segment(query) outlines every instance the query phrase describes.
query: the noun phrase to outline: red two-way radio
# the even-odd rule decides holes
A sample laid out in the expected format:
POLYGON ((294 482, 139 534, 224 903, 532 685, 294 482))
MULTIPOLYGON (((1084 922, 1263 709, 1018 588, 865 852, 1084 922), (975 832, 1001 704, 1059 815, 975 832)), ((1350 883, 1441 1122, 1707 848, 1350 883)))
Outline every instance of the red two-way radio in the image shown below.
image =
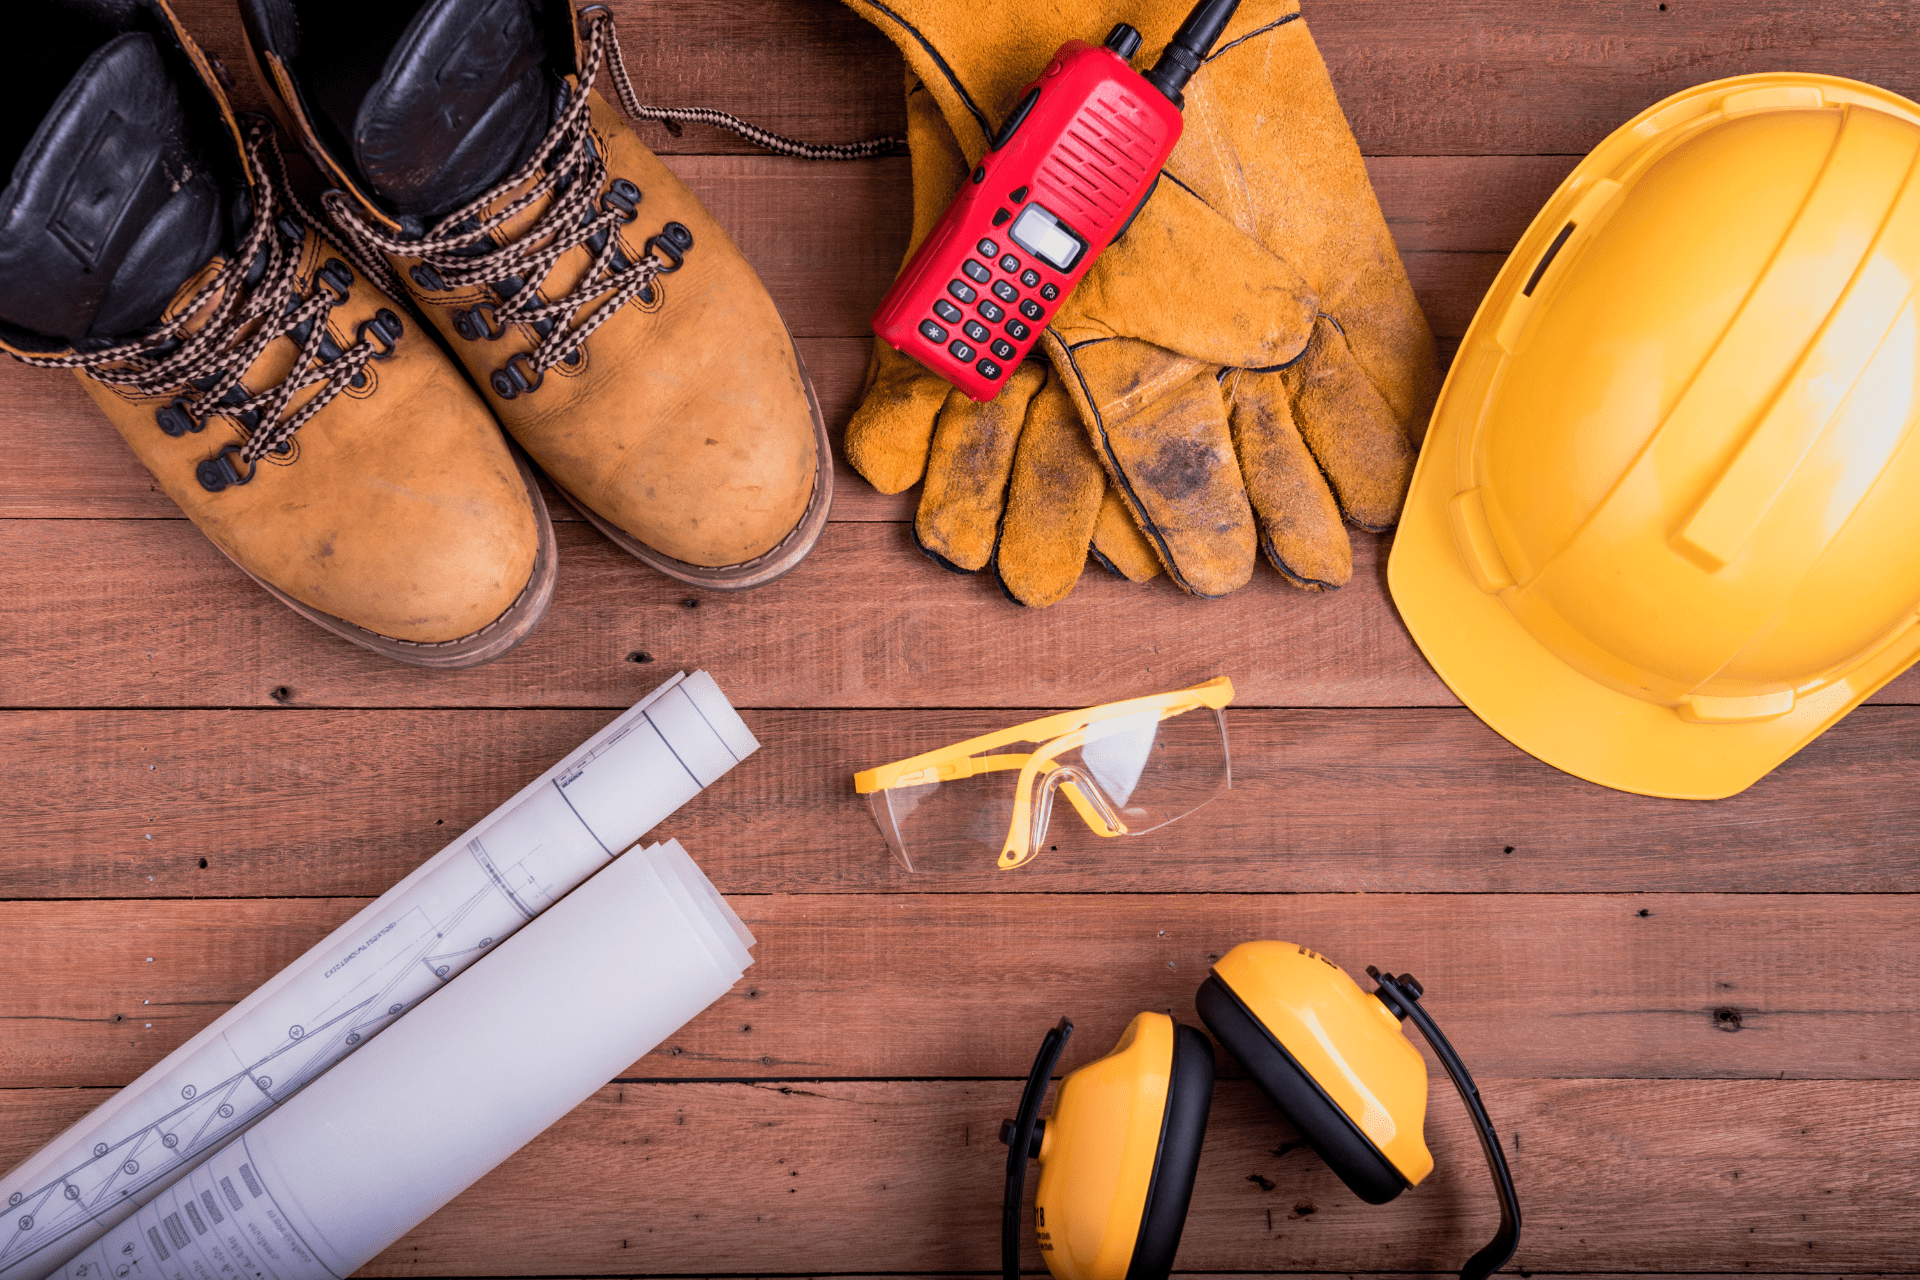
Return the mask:
POLYGON ((1099 254, 1124 231, 1151 193, 1182 129, 1182 88, 1217 39, 1240 0, 1200 0, 1152 69, 1142 76, 1128 64, 1142 37, 1128 24, 1115 25, 1102 48, 1069 40, 1026 91, 991 141, 990 150, 887 294, 873 317, 874 332, 977 401, 991 400, 1099 254))

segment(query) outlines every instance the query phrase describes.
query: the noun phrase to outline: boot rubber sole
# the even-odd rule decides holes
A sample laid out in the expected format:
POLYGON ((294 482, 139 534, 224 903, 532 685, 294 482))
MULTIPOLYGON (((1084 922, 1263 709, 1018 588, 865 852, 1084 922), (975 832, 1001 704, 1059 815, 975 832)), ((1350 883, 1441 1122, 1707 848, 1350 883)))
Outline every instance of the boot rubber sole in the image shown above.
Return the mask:
POLYGON ((811 552, 826 526, 833 494, 833 462, 831 445, 809 373, 790 335, 789 341, 805 390, 815 434, 816 468, 811 496, 800 520, 780 541, 763 554, 735 565, 705 566, 676 559, 652 547, 612 523, 556 483, 556 488, 571 501, 582 516, 619 548, 668 577, 709 590, 740 591, 764 585, 791 571, 811 552))
POLYGON ((505 655, 525 640, 549 611, 557 580, 557 549, 548 510, 531 467, 519 447, 509 439, 508 445, 531 503, 538 529, 536 557, 528 582, 513 603, 497 619, 473 633, 444 642, 418 642, 385 636, 299 601, 234 560, 240 570, 287 607, 327 631, 399 663, 431 669, 451 670, 479 666, 505 655))

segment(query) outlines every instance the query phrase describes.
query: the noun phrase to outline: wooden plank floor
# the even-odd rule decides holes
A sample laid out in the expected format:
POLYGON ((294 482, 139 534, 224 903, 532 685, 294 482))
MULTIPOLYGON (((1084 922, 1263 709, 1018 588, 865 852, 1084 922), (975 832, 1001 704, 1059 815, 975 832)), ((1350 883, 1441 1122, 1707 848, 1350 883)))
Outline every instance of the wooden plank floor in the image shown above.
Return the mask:
MULTIPOLYGON (((1512 748, 1456 703, 1412 645, 1383 590, 1388 541, 1357 534, 1355 582, 1328 596, 1292 592, 1264 567, 1246 590, 1216 603, 1090 574, 1065 604, 1033 613, 919 558, 906 531, 915 496, 881 497, 842 466, 832 524, 812 559, 780 584, 740 597, 692 594, 618 554, 554 496, 564 566, 552 615, 522 650, 473 673, 404 670, 322 634, 251 586, 183 520, 69 379, 0 363, 0 956, 0 1168, 9 1167, 186 1038, 670 672, 704 666, 741 707, 764 749, 668 822, 761 938, 755 966, 725 999, 369 1266, 365 1275, 965 1275, 994 1270, 1002 1150, 993 1139, 1043 1029, 1064 1012, 1077 1021, 1066 1068, 1102 1051, 1139 1008, 1186 1015, 1210 960, 1241 939, 1275 936, 1420 975, 1506 1138, 1527 1217, 1519 1275, 1920 1273, 1920 674, 1909 674, 1745 794, 1710 805, 1632 797, 1572 780, 1512 748), (1157 691, 1218 674, 1236 679, 1234 791, 1191 819, 1119 849, 1072 830, 1030 871, 896 868, 850 784, 850 772, 1050 709, 1157 691)), ((1450 352, 1506 252, 1577 157, 1644 105, 1703 79, 1773 68, 1844 74, 1920 96, 1915 1, 1311 0, 1307 10, 1427 315, 1450 352)), ((1434 1177, 1384 1209, 1351 1197, 1235 1072, 1224 1072, 1178 1266, 1187 1273, 1448 1273, 1492 1232, 1493 1205, 1473 1139, 1444 1080, 1433 1089, 1434 1177)), ((909 209, 904 158, 818 166, 752 154, 728 134, 642 129, 738 239, 793 324, 836 432, 858 398, 869 312, 899 263, 909 209)), ((838 141, 901 128, 899 59, 867 26, 831 0, 616 0, 631 68, 648 101, 716 105, 801 138, 838 141)), ((230 0, 190 0, 181 10, 228 67, 244 66, 230 0)))

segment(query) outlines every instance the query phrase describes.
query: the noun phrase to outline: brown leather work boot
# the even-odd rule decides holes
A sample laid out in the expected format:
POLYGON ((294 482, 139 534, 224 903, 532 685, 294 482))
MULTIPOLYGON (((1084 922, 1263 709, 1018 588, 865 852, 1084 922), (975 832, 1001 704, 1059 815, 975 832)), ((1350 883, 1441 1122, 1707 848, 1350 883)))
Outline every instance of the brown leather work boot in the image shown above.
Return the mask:
POLYGON ((60 0, 35 16, 42 36, 0 89, 0 148, 12 179, 0 194, 0 346, 30 364, 70 368, 170 496, 224 553, 283 602, 330 631, 401 662, 432 667, 467 667, 506 653, 535 626, 550 602, 557 570, 551 528, 535 483, 458 369, 401 306, 348 264, 288 194, 270 121, 236 118, 207 60, 162 0, 60 0))
POLYGON ((713 589, 759 586, 794 567, 816 543, 829 511, 832 473, 828 439, 797 351, 762 283, 724 231, 592 87, 609 56, 625 99, 632 99, 605 8, 574 15, 565 0, 242 0, 249 36, 270 94, 329 182, 328 213, 343 236, 381 255, 486 393, 499 420, 589 519, 626 551, 674 578, 713 589))

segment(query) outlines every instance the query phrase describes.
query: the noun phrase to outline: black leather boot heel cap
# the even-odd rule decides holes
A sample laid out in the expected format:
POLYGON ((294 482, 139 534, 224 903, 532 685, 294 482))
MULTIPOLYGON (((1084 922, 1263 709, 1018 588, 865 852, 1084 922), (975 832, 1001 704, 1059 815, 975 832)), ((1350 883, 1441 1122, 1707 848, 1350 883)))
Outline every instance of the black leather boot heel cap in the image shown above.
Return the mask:
POLYGON ((1392 1164, 1221 980, 1213 975, 1199 988, 1195 1003, 1204 1023, 1332 1170, 1361 1199, 1371 1204, 1387 1204, 1409 1185, 1392 1164))
POLYGON ((1197 1029, 1176 1023, 1172 1061, 1161 1135, 1135 1247, 1125 1280, 1166 1280, 1175 1257, 1189 1207, 1213 1090, 1215 1061, 1211 1045, 1197 1029))

